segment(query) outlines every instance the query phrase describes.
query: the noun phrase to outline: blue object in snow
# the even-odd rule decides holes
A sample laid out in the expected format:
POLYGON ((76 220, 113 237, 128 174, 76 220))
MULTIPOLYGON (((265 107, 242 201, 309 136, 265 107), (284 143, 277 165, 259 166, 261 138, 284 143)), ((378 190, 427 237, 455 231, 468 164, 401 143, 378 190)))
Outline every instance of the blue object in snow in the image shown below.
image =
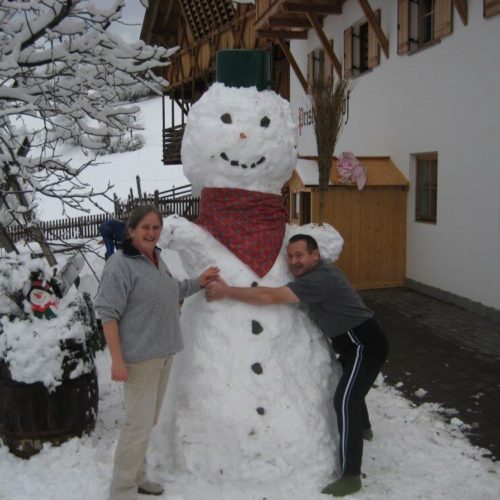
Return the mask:
POLYGON ((106 249, 105 258, 106 260, 113 254, 115 249, 120 249, 124 240, 126 236, 125 231, 126 226, 124 222, 115 219, 111 219, 106 221, 99 226, 99 231, 104 241, 106 249))

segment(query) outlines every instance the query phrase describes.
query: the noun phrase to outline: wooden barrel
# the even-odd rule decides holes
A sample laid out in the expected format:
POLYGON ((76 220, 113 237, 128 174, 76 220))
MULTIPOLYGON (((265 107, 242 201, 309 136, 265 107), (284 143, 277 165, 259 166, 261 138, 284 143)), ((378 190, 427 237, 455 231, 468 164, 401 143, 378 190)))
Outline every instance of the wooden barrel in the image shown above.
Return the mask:
MULTIPOLYGON (((0 360, 0 436, 11 453, 22 458, 28 458, 40 451, 45 443, 60 444, 73 437, 80 437, 85 433, 89 433, 94 429, 97 416, 99 395, 97 374, 92 359, 92 370, 73 379, 66 376, 60 385, 50 392, 41 382, 33 383, 24 383, 13 380, 7 365, 0 360)), ((68 367, 73 364, 70 357, 68 367)))

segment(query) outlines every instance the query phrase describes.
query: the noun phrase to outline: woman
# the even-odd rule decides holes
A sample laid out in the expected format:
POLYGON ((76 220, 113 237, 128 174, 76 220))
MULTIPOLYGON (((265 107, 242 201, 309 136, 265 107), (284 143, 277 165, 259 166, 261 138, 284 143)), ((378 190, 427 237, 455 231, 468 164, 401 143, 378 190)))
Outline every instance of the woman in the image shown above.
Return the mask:
POLYGON ((208 268, 198 279, 178 281, 172 277, 166 265, 159 255, 160 251, 156 246, 162 230, 162 217, 156 208, 151 206, 137 207, 131 214, 127 223, 128 236, 123 243, 122 249, 111 256, 105 264, 95 306, 103 325, 104 333, 112 359, 111 378, 115 381, 123 381, 126 419, 120 435, 115 455, 113 475, 110 490, 110 500, 122 500, 137 499, 137 493, 160 495, 164 492, 162 486, 145 479, 145 457, 151 431, 158 418, 165 392, 173 355, 183 348, 179 319, 179 301, 198 291, 219 274, 219 269, 215 267, 208 268))

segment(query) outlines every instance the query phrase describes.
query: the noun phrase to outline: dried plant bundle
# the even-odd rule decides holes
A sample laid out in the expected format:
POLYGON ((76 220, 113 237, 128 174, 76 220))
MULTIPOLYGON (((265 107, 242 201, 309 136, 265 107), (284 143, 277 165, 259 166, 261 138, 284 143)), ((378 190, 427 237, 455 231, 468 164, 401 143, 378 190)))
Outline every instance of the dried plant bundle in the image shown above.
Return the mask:
POLYGON ((341 134, 344 122, 344 111, 347 98, 352 87, 350 80, 318 77, 313 79, 310 89, 310 93, 317 147, 318 157, 320 202, 320 211, 319 224, 323 223, 324 216, 325 192, 328 189, 333 155, 336 144, 341 134))

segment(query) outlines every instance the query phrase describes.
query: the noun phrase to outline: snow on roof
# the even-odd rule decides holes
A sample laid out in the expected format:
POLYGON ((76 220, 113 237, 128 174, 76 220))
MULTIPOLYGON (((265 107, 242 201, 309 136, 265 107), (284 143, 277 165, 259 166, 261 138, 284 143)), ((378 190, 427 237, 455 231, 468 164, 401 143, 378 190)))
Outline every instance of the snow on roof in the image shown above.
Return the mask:
MULTIPOLYGON (((408 186, 408 180, 393 161, 387 156, 374 157, 366 156, 357 157, 367 169, 367 186, 408 186)), ((317 186, 319 183, 319 176, 317 162, 315 159, 310 159, 298 158, 295 170, 300 179, 305 186, 317 186)), ((330 177, 330 185, 341 184, 340 176, 336 165, 336 161, 333 159, 330 177)))
POLYGON ((316 160, 308 160, 299 158, 297 161, 296 171, 302 181, 305 185, 319 185, 319 176, 318 165, 316 160))

